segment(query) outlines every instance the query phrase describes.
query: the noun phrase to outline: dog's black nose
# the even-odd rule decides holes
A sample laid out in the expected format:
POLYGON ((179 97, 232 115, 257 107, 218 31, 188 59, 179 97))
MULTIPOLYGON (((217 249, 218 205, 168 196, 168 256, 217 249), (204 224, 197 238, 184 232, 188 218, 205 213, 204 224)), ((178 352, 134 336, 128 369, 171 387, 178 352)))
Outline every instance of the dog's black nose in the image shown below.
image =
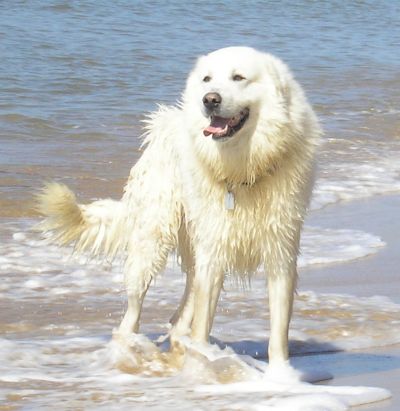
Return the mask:
POLYGON ((221 95, 215 92, 210 92, 206 94, 205 94, 203 98, 203 103, 206 108, 211 111, 217 108, 221 104, 222 100, 222 99, 221 95))

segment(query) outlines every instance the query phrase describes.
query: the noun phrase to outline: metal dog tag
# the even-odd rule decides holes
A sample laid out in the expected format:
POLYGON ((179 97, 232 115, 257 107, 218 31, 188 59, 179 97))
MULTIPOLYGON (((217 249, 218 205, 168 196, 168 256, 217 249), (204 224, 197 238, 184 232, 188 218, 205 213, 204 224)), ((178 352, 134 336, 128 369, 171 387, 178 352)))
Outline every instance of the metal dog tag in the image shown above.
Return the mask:
POLYGON ((231 191, 227 191, 225 195, 225 208, 228 210, 233 210, 235 207, 235 200, 234 195, 231 191))

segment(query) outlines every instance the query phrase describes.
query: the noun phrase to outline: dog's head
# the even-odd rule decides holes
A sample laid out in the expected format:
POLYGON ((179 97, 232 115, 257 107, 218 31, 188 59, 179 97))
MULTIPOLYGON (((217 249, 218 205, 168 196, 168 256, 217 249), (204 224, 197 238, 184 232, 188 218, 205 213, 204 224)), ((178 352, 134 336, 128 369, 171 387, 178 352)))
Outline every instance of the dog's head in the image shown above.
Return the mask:
POLYGON ((221 49, 199 58, 188 79, 182 102, 182 109, 186 135, 189 134, 187 152, 191 152, 217 181, 230 181, 235 183, 252 182, 281 168, 281 164, 291 158, 311 158, 320 133, 318 123, 299 85, 293 78, 287 66, 275 56, 246 47, 231 47, 221 49))
POLYGON ((183 98, 184 106, 191 117, 191 121, 196 118, 197 135, 208 137, 218 143, 249 137, 256 131, 260 116, 265 120, 279 118, 279 121, 284 121, 286 99, 285 90, 285 75, 287 71, 284 65, 277 59, 269 55, 247 47, 229 47, 212 52, 199 58, 195 67, 189 77, 183 98), (277 68, 276 64, 282 66, 277 68))

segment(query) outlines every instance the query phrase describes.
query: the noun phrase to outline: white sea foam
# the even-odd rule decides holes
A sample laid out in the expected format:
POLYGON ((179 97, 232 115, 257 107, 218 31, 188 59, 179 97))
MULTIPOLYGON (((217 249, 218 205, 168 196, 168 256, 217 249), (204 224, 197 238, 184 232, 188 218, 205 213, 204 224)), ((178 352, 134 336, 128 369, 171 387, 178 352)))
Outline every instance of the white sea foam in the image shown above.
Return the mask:
POLYGON ((326 229, 306 226, 302 233, 301 242, 301 255, 299 259, 299 267, 306 267, 315 264, 329 264, 354 260, 365 257, 378 252, 381 247, 386 245, 379 237, 358 230, 344 229, 326 229))
POLYGON ((390 392, 384 389, 369 387, 335 387, 320 385, 313 385, 302 381, 300 371, 293 369, 288 363, 277 366, 267 366, 264 372, 260 372, 250 380, 242 381, 238 383, 196 386, 195 390, 204 393, 209 393, 221 395, 228 395, 242 393, 252 394, 261 393, 272 398, 254 403, 236 403, 233 409, 241 409, 245 405, 245 409, 256 410, 276 410, 299 411, 305 410, 316 411, 328 411, 345 410, 349 407, 383 400, 391 397, 390 392))
POLYGON ((337 139, 328 139, 322 148, 319 158, 319 170, 312 200, 311 209, 318 209, 330 204, 342 201, 347 201, 379 195, 400 192, 400 145, 398 141, 385 142, 373 141, 364 141, 337 139))
MULTIPOLYGON (((231 350, 219 350, 214 346, 203 348, 196 353, 195 347, 188 353, 184 369, 166 377, 154 376, 149 380, 146 373, 136 375, 126 374, 114 368, 118 342, 108 344, 101 338, 75 338, 49 339, 45 341, 12 341, 0 338, 1 355, 0 370, 0 395, 3 400, 20 394, 18 387, 28 385, 34 389, 24 391, 25 400, 30 409, 51 409, 61 398, 66 408, 105 409, 115 408, 127 410, 133 407, 157 410, 173 409, 182 410, 193 408, 200 404, 210 410, 229 409, 311 411, 328 411, 345 410, 352 406, 381 400, 389 397, 390 393, 382 389, 362 387, 335 387, 305 383, 298 377, 298 373, 288 366, 270 369, 265 363, 253 359, 251 365, 231 350), (47 395, 36 395, 44 390, 47 395), (225 383, 218 382, 218 379, 225 379, 225 383)), ((134 349, 153 361, 153 372, 157 370, 157 347, 143 336, 137 336, 134 349)), ((312 370, 317 365, 312 357, 304 357, 300 370, 306 365, 312 370)), ((351 359, 347 364, 351 368, 351 359)), ((121 351, 117 354, 121 359, 121 351)))
MULTIPOLYGON (((122 289, 122 279, 121 268, 118 264, 114 267, 106 263, 99 264, 89 260, 83 256, 73 256, 70 248, 63 249, 43 243, 38 236, 31 233, 19 231, 0 245, 0 272, 5 273, 0 292, 8 290, 15 293, 20 297, 45 295, 49 298, 64 294, 85 293, 89 290, 96 292, 113 292, 120 293, 122 289), (12 271, 14 276, 8 275, 12 271)), ((357 259, 378 252, 385 244, 380 238, 361 231, 346 229, 326 229, 306 226, 302 234, 301 247, 301 255, 299 259, 299 267, 305 267, 315 264, 329 264, 357 259)), ((169 265, 169 270, 178 271, 177 265, 171 257, 169 265)), ((16 227, 10 225, 8 230, 10 234, 16 227)))
POLYGON ((258 402, 249 402, 249 400, 235 403, 232 409, 242 410, 243 409, 255 411, 261 410, 298 411, 341 411, 348 410, 350 407, 384 400, 391 397, 390 392, 386 390, 372 387, 330 387, 318 385, 313 385, 302 382, 275 383, 267 377, 258 381, 243 382, 232 384, 208 386, 198 387, 199 391, 222 395, 220 394, 243 393, 261 393, 272 398, 258 402))

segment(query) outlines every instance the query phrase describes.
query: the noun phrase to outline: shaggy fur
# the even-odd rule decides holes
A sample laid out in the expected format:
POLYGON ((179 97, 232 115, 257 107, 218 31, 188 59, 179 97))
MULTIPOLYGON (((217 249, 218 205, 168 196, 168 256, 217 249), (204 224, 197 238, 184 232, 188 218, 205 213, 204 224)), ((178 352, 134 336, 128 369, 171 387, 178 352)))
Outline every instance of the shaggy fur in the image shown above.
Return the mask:
POLYGON ((149 116, 146 126, 145 150, 141 158, 132 169, 121 201, 103 200, 87 205, 78 205, 73 194, 64 186, 53 183, 45 187, 39 197, 39 211, 47 217, 43 230, 52 231, 54 240, 61 244, 74 243, 77 250, 114 256, 117 252, 125 255, 125 282, 128 295, 128 310, 120 326, 120 333, 127 335, 138 330, 143 299, 153 277, 164 268, 169 254, 174 251, 179 254, 182 268, 188 276, 185 294, 172 322, 171 339, 177 342, 182 335, 190 334, 195 342, 207 342, 224 276, 228 272, 239 276, 249 276, 261 266, 268 277, 271 324, 269 351, 270 361, 280 363, 288 358, 288 330, 297 275, 296 266, 301 228, 309 201, 313 179, 313 159, 320 132, 316 118, 300 87, 284 64, 273 56, 246 47, 232 47, 216 51, 200 58, 190 76, 179 107, 163 107, 149 116))

